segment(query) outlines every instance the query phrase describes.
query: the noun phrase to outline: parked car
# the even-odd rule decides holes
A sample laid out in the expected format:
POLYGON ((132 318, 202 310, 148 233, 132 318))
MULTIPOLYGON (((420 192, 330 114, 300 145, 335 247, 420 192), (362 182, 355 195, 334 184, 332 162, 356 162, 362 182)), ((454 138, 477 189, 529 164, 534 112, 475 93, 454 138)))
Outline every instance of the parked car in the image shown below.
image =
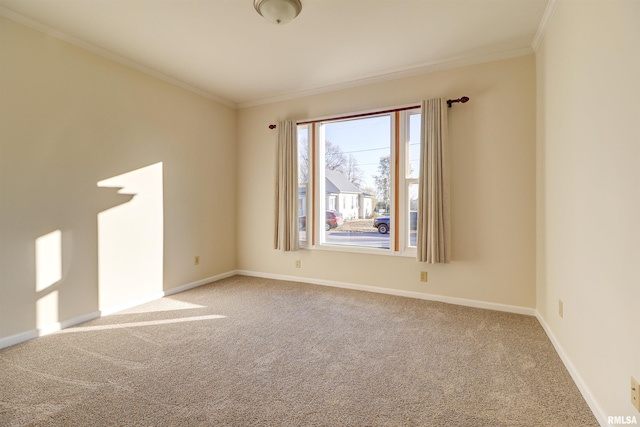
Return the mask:
POLYGON ((379 230, 377 231, 381 234, 385 234, 389 233, 390 227, 390 217, 386 216, 382 216, 384 217, 377 217, 374 219, 373 226, 379 230))
POLYGON ((340 212, 327 210, 326 215, 325 230, 328 231, 341 225, 344 223, 343 215, 340 212))
MULTIPOLYGON (((326 213, 325 226, 325 230, 328 231, 341 225, 344 223, 343 215, 340 212, 327 210, 326 213)), ((299 230, 306 230, 306 216, 299 216, 299 230)))
MULTIPOLYGON (((387 234, 390 230, 390 216, 382 216, 374 218, 373 226, 378 229, 378 232, 382 234, 387 234)), ((417 230, 417 211, 410 211, 410 230, 417 230)))

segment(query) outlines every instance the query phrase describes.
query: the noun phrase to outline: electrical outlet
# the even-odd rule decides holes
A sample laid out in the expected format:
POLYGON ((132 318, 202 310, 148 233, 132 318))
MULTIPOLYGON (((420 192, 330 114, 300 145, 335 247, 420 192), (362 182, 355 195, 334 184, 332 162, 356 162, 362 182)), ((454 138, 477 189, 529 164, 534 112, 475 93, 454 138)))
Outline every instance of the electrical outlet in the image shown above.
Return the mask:
POLYGON ((563 302, 562 300, 558 300, 558 312, 560 317, 563 318, 563 302))
POLYGON ((427 282, 427 272, 425 271, 421 271, 420 274, 420 281, 423 282, 427 282))
POLYGON ((295 263, 295 267, 297 268, 301 268, 301 260, 296 260, 295 263))
POLYGON ((195 256, 194 261, 194 265, 199 265, 199 256, 195 256))
POLYGON ((631 377, 631 401, 635 408, 640 412, 640 386, 637 380, 633 377, 631 377))

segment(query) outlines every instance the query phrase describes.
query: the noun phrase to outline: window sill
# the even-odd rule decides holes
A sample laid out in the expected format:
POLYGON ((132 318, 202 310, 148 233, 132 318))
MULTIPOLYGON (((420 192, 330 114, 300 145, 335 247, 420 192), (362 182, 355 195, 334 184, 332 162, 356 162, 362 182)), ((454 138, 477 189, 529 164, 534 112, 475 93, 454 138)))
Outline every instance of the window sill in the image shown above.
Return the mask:
POLYGON ((311 245, 300 246, 300 250, 314 250, 332 252, 359 254, 384 256, 410 258, 416 258, 416 252, 415 248, 409 249, 408 250, 395 252, 389 249, 381 248, 373 248, 335 245, 327 244, 321 244, 313 246, 311 245))

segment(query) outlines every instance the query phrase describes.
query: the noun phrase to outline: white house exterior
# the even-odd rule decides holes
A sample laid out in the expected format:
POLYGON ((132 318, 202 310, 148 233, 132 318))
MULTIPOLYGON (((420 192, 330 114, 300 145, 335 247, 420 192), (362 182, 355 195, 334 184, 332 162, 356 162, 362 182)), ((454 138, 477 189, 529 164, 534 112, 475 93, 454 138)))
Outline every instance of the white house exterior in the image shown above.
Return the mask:
POLYGON ((342 213, 344 219, 349 220, 368 217, 372 211, 372 198, 369 194, 364 193, 356 186, 341 172, 333 170, 325 170, 325 189, 326 197, 325 201, 327 210, 336 210, 342 213))
MULTIPOLYGON (((343 219, 347 220, 363 218, 369 218, 373 210, 373 196, 363 192, 348 179, 342 172, 330 170, 326 170, 325 175, 325 209, 342 213, 343 219)), ((307 213, 307 205, 308 183, 300 183, 298 193, 298 217, 306 217, 307 213)))

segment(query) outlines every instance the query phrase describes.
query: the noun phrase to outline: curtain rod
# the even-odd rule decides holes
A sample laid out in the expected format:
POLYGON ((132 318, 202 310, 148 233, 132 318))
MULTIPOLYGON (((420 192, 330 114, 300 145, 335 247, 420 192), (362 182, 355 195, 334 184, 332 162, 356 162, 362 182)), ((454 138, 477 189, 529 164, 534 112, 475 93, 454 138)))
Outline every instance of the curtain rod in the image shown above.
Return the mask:
MULTIPOLYGON (((297 122, 298 125, 309 124, 327 120, 343 120, 355 118, 371 116, 388 113, 413 109, 421 107, 421 105, 412 105, 412 106, 378 111, 366 113, 357 114, 342 116, 335 117, 330 119, 312 120, 302 121, 297 122)), ((451 108, 453 103, 465 103, 469 101, 469 97, 465 96, 457 99, 450 99, 446 101, 449 108, 451 108)), ((274 124, 270 124, 268 129, 275 129, 277 126, 274 124)))

